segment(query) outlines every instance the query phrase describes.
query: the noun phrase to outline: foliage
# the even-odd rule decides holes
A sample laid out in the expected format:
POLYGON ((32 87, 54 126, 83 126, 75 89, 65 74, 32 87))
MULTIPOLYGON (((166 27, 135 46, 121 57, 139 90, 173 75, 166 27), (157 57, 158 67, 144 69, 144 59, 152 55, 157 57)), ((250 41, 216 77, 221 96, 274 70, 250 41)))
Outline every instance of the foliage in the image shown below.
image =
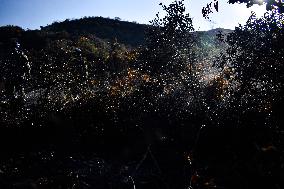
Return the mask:
POLYGON ((41 109, 44 113, 69 109, 91 101, 103 100, 106 110, 116 112, 128 104, 130 112, 132 108, 138 111, 171 113, 178 118, 192 116, 204 116, 211 121, 221 122, 221 116, 226 111, 226 107, 234 107, 233 101, 238 105, 242 104, 242 112, 250 105, 260 111, 271 103, 279 93, 282 78, 281 71, 281 60, 282 48, 278 42, 282 40, 282 16, 275 11, 258 21, 253 15, 245 26, 241 26, 233 33, 218 29, 206 32, 194 32, 191 18, 185 12, 183 1, 176 1, 168 6, 161 4, 163 9, 166 13, 164 18, 160 18, 159 13, 148 28, 144 46, 135 49, 118 42, 118 38, 112 38, 112 34, 108 36, 108 41, 100 39, 89 31, 82 34, 75 32, 81 28, 85 31, 84 27, 90 24, 109 22, 111 28, 114 21, 122 25, 127 24, 118 20, 113 21, 101 18, 86 18, 79 20, 69 20, 51 25, 39 31, 25 31, 13 26, 1 28, 1 32, 7 37, 1 38, 1 63, 4 69, 1 76, 3 97, 2 102, 12 103, 13 99, 17 96, 15 103, 19 105, 20 109, 29 111, 20 116, 24 117, 32 112, 31 108, 41 109), (216 40, 219 31, 224 31, 228 36, 226 42, 216 40), (227 52, 223 49, 229 47, 227 52), (260 62, 257 66, 254 62, 260 62), (250 72, 252 68, 256 72, 250 72), (267 94, 272 94, 268 98, 267 94))
POLYGON ((283 13, 284 9, 284 3, 280 0, 229 0, 229 3, 235 4, 233 3, 246 3, 248 8, 249 7, 250 7, 255 4, 262 5, 264 3, 266 3, 266 10, 271 10, 275 8, 277 8, 279 12, 279 13, 283 13))
MULTIPOLYGON (((256 4, 261 5, 266 4, 266 11, 277 10, 279 14, 284 13, 284 4, 282 0, 230 0, 227 2, 231 4, 240 3, 244 3, 248 6, 246 7, 250 7, 256 4)), ((204 7, 202 9, 202 14, 205 19, 209 19, 209 14, 213 13, 213 6, 217 13, 219 9, 218 8, 219 2, 218 0, 214 0, 214 3, 213 1, 209 3, 204 7)))
POLYGON ((152 98, 151 103, 156 102, 154 106, 157 111, 171 112, 171 111, 175 112, 180 111, 178 107, 183 107, 187 109, 188 100, 194 98, 198 89, 198 85, 195 66, 196 58, 193 51, 195 42, 194 37, 192 20, 185 10, 184 2, 182 1, 175 1, 167 6, 160 4, 165 12, 167 14, 162 18, 157 14, 155 19, 151 21, 152 25, 148 30, 146 34, 146 43, 138 61, 142 62, 142 69, 150 76, 151 82, 149 91, 152 91, 149 98, 152 98), (174 104, 169 105, 170 99, 175 99, 174 104))
POLYGON ((281 126, 283 103, 283 15, 275 10, 258 19, 252 14, 246 25, 237 27, 235 31, 216 29, 206 32, 194 32, 191 19, 185 11, 184 0, 176 0, 168 6, 161 5, 166 14, 164 18, 156 17, 147 28, 146 39, 141 40, 141 33, 147 26, 120 21, 120 19, 86 18, 56 23, 38 30, 24 30, 18 27, 8 26, 0 28, 0 108, 0 149, 11 151, 6 157, 0 156, 0 187, 5 188, 23 187, 76 188, 159 188, 263 188, 281 188, 279 173, 282 169, 281 140, 282 134, 276 128, 281 126), (7 147, 8 140, 12 148, 7 147))
POLYGON ((166 12, 166 15, 162 20, 157 13, 157 17, 151 21, 152 25, 148 32, 146 41, 147 45, 146 47, 148 52, 152 52, 150 59, 151 63, 148 64, 153 68, 153 72, 157 72, 157 70, 168 73, 169 74, 173 71, 178 71, 179 66, 183 67, 184 65, 189 63, 187 59, 189 58, 192 44, 193 40, 190 32, 194 31, 191 18, 190 18, 189 14, 185 14, 185 8, 182 1, 175 1, 167 7, 167 6, 161 4, 163 8, 166 12))
MULTIPOLYGON (((272 11, 259 18, 257 18, 253 13, 247 22, 244 26, 236 27, 234 32, 229 34, 226 40, 228 44, 227 52, 221 57, 219 62, 223 73, 221 78, 227 83, 227 87, 223 96, 225 99, 229 100, 227 104, 230 108, 229 112, 233 115, 237 115, 239 119, 245 115, 258 112, 262 117, 266 119, 265 123, 268 123, 271 117, 275 112, 279 111, 276 104, 283 102, 282 96, 283 90, 283 49, 281 41, 283 41, 283 15, 278 13, 277 11, 272 11)), ((255 124, 259 123, 260 118, 256 118, 253 123, 255 124)))
POLYGON ((0 62, 2 67, 1 74, 1 115, 2 121, 13 124, 21 124, 21 122, 30 119, 32 113, 42 116, 47 116, 51 112, 67 109, 75 104, 105 93, 109 93, 110 86, 117 78, 112 78, 112 74, 118 77, 124 77, 124 75, 118 75, 114 73, 127 74, 128 63, 133 62, 135 55, 134 51, 127 48, 123 45, 110 44, 107 42, 98 38, 91 34, 81 35, 72 35, 66 32, 25 31, 15 27, 10 26, 1 28, 0 32, 4 35, 0 42, 1 47, 0 62), (20 115, 15 115, 18 111, 20 115))

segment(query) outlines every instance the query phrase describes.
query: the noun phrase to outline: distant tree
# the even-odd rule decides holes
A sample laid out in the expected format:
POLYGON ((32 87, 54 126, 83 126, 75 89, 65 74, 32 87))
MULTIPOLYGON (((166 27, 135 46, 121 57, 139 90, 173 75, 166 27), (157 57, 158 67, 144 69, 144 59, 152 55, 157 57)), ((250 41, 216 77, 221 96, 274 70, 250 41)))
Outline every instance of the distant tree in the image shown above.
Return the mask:
POLYGON ((108 67, 109 70, 112 77, 114 78, 120 75, 127 66, 127 63, 125 55, 127 50, 126 49, 124 45, 118 43, 116 37, 112 42, 110 46, 110 50, 109 55, 110 55, 107 61, 108 67))

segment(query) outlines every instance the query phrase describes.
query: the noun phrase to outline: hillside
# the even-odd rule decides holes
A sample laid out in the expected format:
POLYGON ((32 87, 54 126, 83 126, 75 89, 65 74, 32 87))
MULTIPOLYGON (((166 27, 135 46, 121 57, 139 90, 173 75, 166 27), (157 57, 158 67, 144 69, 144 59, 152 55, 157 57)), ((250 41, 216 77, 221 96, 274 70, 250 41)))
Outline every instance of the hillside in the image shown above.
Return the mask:
MULTIPOLYGON (((149 25, 135 23, 133 22, 122 21, 118 19, 114 19, 99 17, 84 17, 86 18, 70 20, 68 19, 62 22, 55 22, 50 25, 41 28, 42 31, 49 32, 67 32, 72 35, 93 34, 102 39, 107 40, 112 40, 116 38, 118 42, 135 47, 144 44, 145 37, 145 33, 149 25)), ((232 32, 232 30, 227 29, 217 28, 212 30, 206 31, 200 31, 196 32, 197 36, 202 38, 200 39, 212 42, 220 30, 225 34, 232 32)))
MULTIPOLYGON (((63 22, 57 22, 37 30, 25 30, 16 26, 10 26, 0 27, 0 64, 2 67, 0 82, 4 92, 1 98, 2 102, 6 101, 8 96, 15 96, 15 91, 25 89, 26 94, 24 104, 28 105, 32 105, 37 103, 35 99, 39 98, 41 91, 47 91, 47 98, 54 98, 54 104, 47 106, 51 109, 75 100, 74 96, 78 96, 78 92, 83 91, 77 89, 78 82, 85 86, 89 89, 91 84, 91 93, 104 92, 110 92, 115 95, 118 91, 124 95, 129 92, 125 85, 130 81, 136 84, 135 77, 141 77, 137 80, 141 83, 142 72, 135 71, 141 64, 145 60, 139 60, 143 55, 143 48, 148 49, 142 46, 145 42, 145 32, 149 26, 135 23, 100 17, 92 17, 75 20, 66 20, 63 22), (65 91, 64 94, 57 95, 55 91, 59 92, 65 91), (108 86, 112 85, 114 91, 108 86), (134 69, 133 73, 128 71, 134 69), (64 74, 69 72, 69 76, 64 74), (126 83, 121 84, 121 80, 126 83), (131 78, 122 78, 126 76, 131 78), (140 49, 136 48, 141 45, 140 49)), ((205 74, 216 74, 216 69, 212 68, 212 60, 222 51, 226 50, 226 44, 217 39, 217 35, 221 32, 226 36, 232 30, 217 29, 207 31, 199 31, 193 32, 191 37, 194 38, 193 48, 195 52, 194 61, 198 62, 199 66, 208 68, 198 72, 200 75, 205 74)), ((155 55, 154 49, 150 54, 146 53, 148 57, 151 53, 155 55)), ((86 94, 82 92, 83 97, 86 94)), ((132 85, 131 90, 134 89, 132 85)))
POLYGON ((68 19, 62 22, 55 22, 52 24, 45 27, 42 27, 42 31, 53 32, 59 32, 66 31, 72 35, 93 34, 102 39, 108 40, 112 40, 116 37, 119 43, 127 44, 133 46, 137 46, 143 44, 145 36, 145 32, 148 26, 146 25, 135 23, 133 22, 121 21, 118 19, 114 19, 99 17, 87 17, 82 19, 68 20, 68 19))

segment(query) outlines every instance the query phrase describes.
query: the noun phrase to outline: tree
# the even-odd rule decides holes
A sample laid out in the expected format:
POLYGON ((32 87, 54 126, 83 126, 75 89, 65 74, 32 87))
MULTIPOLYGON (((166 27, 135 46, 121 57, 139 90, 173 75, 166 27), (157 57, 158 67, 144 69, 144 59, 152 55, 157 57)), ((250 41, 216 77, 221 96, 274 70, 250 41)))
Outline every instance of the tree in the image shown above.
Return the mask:
POLYGON ((148 29, 146 40, 146 47, 144 52, 142 55, 144 59, 142 60, 145 62, 146 70, 149 71, 152 76, 164 83, 163 85, 168 85, 175 84, 177 78, 187 77, 185 71, 192 71, 192 63, 193 51, 192 53, 193 41, 192 32, 194 29, 192 24, 192 20, 189 15, 185 13, 185 7, 182 0, 180 1, 175 1, 168 6, 161 4, 162 8, 166 11, 166 15, 164 18, 160 18, 158 13, 156 18, 151 21, 152 26, 148 29))
MULTIPOLYGON (((230 0, 227 2, 231 4, 240 3, 246 3, 247 7, 250 7, 256 4, 261 5, 266 4, 266 10, 269 11, 275 9, 280 13, 284 13, 284 2, 281 0, 230 0)), ((213 7, 218 13, 218 6, 219 2, 218 0, 214 0, 206 5, 202 10, 202 14, 205 19, 209 19, 209 14, 213 13, 213 7)))
POLYGON ((248 8, 249 7, 250 7, 254 5, 254 4, 263 5, 265 2, 266 4, 266 10, 273 10, 271 9, 277 8, 279 12, 279 13, 283 13, 284 11, 284 4, 282 0, 229 0, 230 5, 231 4, 238 3, 246 3, 248 8))
POLYGON ((0 75, 0 80, 2 87, 0 101, 6 103, 1 103, 0 110, 1 117, 0 121, 14 122, 15 123, 26 116, 26 114, 24 111, 25 107, 23 106, 25 102, 26 97, 26 93, 30 85, 31 73, 31 63, 27 55, 27 51, 23 48, 20 41, 21 37, 24 32, 21 28, 12 26, 5 27, 0 27, 0 64, 1 68, 0 75))
POLYGON ((194 112, 195 115, 199 111, 194 108, 204 108, 201 101, 202 95, 200 92, 201 87, 198 76, 198 72, 197 57, 195 53, 195 42, 196 38, 193 25, 192 20, 185 10, 184 0, 179 1, 175 1, 168 6, 160 4, 165 12, 165 16, 162 18, 157 14, 155 19, 151 21, 151 25, 146 34, 146 43, 139 59, 140 64, 142 64, 141 68, 150 76, 149 86, 146 93, 148 98, 153 102, 155 110, 159 109, 168 112, 172 112, 173 114, 184 112, 194 112))
POLYGON ((156 18, 149 22, 153 25, 149 29, 147 33, 146 40, 146 50, 147 56, 150 56, 148 62, 149 68, 153 73, 158 72, 165 72, 169 74, 178 71, 178 67, 182 67, 184 63, 188 63, 188 59, 190 55, 190 49, 191 49, 193 40, 190 32, 194 31, 192 20, 189 15, 185 13, 185 7, 182 0, 180 1, 176 1, 169 5, 168 7, 162 4, 160 4, 165 12, 166 10, 166 15, 164 18, 160 18, 158 13, 156 18))
POLYGON ((284 51, 283 43, 279 42, 284 40, 284 32, 283 28, 284 16, 275 10, 267 14, 260 18, 256 18, 255 14, 252 15, 247 22, 246 25, 237 27, 233 33, 228 36, 227 41, 229 45, 227 52, 228 54, 226 67, 227 67, 234 71, 235 75, 235 84, 232 85, 234 100, 234 108, 237 108, 244 112, 251 111, 265 112, 269 114, 271 113, 273 108, 272 105, 281 100, 281 92, 283 92, 284 67, 283 63, 284 51))

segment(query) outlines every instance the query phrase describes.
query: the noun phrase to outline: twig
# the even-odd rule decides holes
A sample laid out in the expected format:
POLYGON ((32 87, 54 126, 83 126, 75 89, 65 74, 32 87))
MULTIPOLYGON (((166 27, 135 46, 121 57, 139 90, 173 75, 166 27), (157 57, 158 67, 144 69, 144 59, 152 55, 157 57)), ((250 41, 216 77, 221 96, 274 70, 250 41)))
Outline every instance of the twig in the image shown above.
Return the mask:
POLYGON ((150 145, 148 148, 148 151, 151 156, 151 157, 153 160, 157 169, 158 169, 158 172, 161 173, 161 170, 156 159, 153 154, 150 148, 150 145))
POLYGON ((131 180, 133 185, 133 189, 137 189, 136 188, 135 182, 132 176, 129 176, 129 177, 131 180))
POLYGON ((146 158, 148 154, 150 146, 150 144, 147 148, 147 149, 144 155, 143 156, 143 157, 138 164, 137 164, 133 174, 134 175, 140 167, 146 158))

